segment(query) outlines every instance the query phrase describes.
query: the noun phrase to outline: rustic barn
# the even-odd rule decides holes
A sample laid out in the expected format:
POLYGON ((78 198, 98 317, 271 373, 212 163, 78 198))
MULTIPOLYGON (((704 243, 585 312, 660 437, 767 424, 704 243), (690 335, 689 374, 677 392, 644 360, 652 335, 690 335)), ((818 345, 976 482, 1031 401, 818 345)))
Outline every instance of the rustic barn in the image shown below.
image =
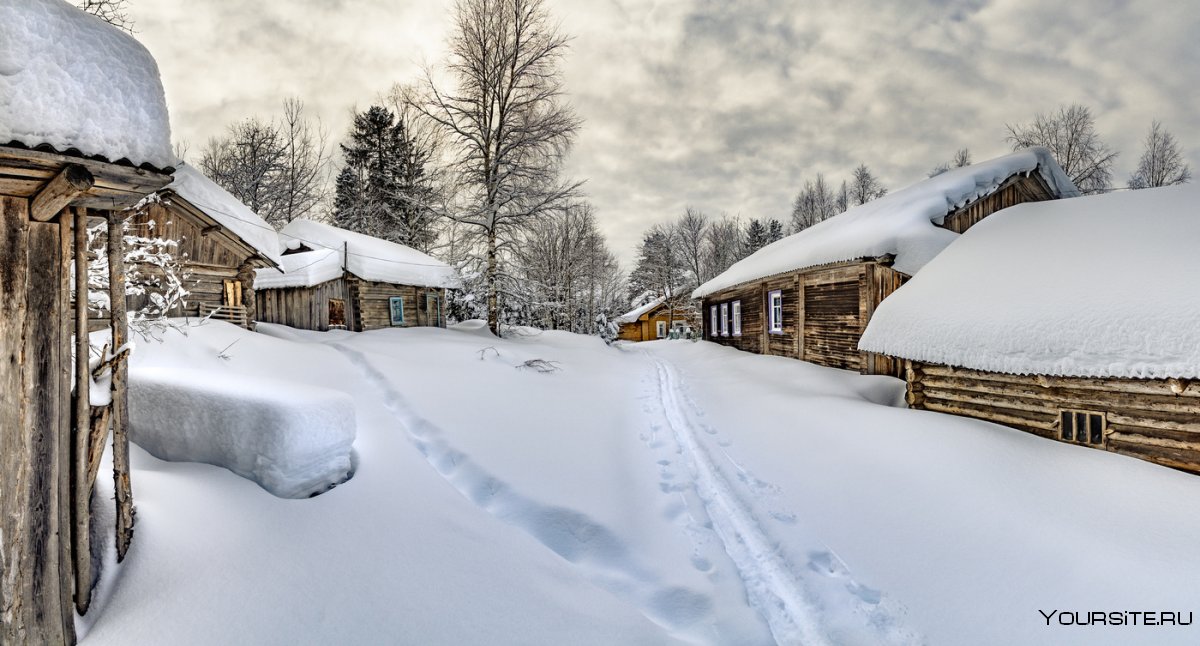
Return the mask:
POLYGON ((888 356, 860 350, 857 342, 879 304, 963 232, 994 212, 1022 203, 1077 196, 1077 190, 1045 148, 1031 148, 995 159, 948 171, 845 212, 774 243, 749 256, 695 290, 692 297, 701 300, 705 339, 751 352, 797 358, 822 365, 875 374, 900 375, 901 365, 888 356))
MULTIPOLYGON (((255 268, 279 268, 281 261, 281 245, 274 228, 236 198, 191 166, 182 164, 177 167, 173 182, 157 194, 157 199, 137 211, 128 221, 138 234, 174 241, 176 255, 186 275, 185 286, 188 292, 185 303, 171 314, 217 318, 250 328, 255 320, 253 286, 255 268)), ((147 296, 130 295, 128 302, 129 309, 141 309, 147 296)))
POLYGON ((672 332, 681 337, 689 337, 700 329, 699 318, 693 304, 683 297, 674 297, 670 299, 659 297, 648 302, 615 319, 618 326, 618 339, 635 342, 669 338, 672 332))
MULTIPOLYGON (((0 644, 62 644, 75 642, 75 614, 88 612, 94 572, 90 541, 93 518, 93 488, 111 424, 118 558, 124 558, 132 533, 133 513, 126 417, 126 351, 105 352, 92 367, 86 307, 75 308, 74 285, 87 286, 88 260, 86 230, 89 222, 105 223, 109 231, 120 231, 124 210, 170 182, 171 147, 164 96, 153 58, 131 37, 59 0, 23 0, 19 3, 0 3, 0 40, 4 50, 0 91, 0 263, 0 644), (111 386, 95 398, 111 402, 92 407, 91 376, 111 374, 111 386)), ((108 246, 110 297, 114 292, 110 349, 125 345, 122 235, 113 235, 108 246)))
POLYGON ((1049 438, 1136 457, 1200 474, 1200 270, 1194 261, 1196 240, 1200 240, 1200 219, 1195 218, 1200 188, 1186 186, 1136 191, 1021 206, 996 216, 967 232, 882 305, 861 340, 862 349, 903 358, 910 407, 989 420, 1049 438))
POLYGON ((409 247, 309 220, 296 220, 279 232, 286 247, 282 260, 282 272, 274 269, 258 269, 255 284, 258 320, 312 330, 346 329, 360 331, 392 327, 445 326, 446 290, 461 288, 457 273, 450 266, 409 247))

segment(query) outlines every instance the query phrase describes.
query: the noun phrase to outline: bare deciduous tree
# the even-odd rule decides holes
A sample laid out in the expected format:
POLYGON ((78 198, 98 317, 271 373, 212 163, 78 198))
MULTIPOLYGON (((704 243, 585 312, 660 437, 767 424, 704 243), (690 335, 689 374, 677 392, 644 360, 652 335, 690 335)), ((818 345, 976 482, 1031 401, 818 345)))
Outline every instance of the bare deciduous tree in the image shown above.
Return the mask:
POLYGON ((426 75, 426 93, 414 106, 444 129, 455 175, 459 178, 458 204, 448 216, 479 229, 484 239, 487 322, 493 332, 499 334, 501 263, 502 250, 532 220, 549 212, 576 194, 579 185, 560 180, 560 165, 581 123, 563 99, 560 65, 568 40, 557 31, 542 0, 459 0, 456 5, 446 68, 455 88, 439 87, 431 70, 426 75))
POLYGON ((706 238, 706 267, 705 274, 710 278, 725 271, 742 257, 742 224, 738 218, 724 215, 720 219, 713 221, 709 226, 706 238))
POLYGON ((854 170, 849 189, 849 206, 861 205, 887 194, 887 189, 871 172, 865 164, 861 164, 854 170))
POLYGON ((248 206, 272 225, 278 227, 315 212, 326 199, 328 162, 325 132, 318 121, 314 123, 304 115, 304 105, 299 99, 289 98, 283 102, 284 113, 278 122, 264 121, 255 116, 230 125, 226 137, 210 139, 202 151, 198 166, 205 174, 248 206))
POLYGON ((82 10, 98 17, 106 22, 130 33, 134 33, 134 24, 128 16, 127 9, 127 0, 82 0, 76 5, 82 10))
POLYGON ((1102 192, 1111 186, 1112 165, 1118 154, 1106 145, 1095 131, 1095 121, 1088 107, 1076 104, 1060 106, 1056 113, 1038 113, 1032 123, 1025 126, 1006 124, 1009 134, 1006 139, 1017 150, 1031 146, 1043 146, 1049 149, 1058 163, 1079 189, 1085 194, 1102 192))
POLYGON ((687 207, 684 214, 673 224, 678 250, 687 271, 690 275, 690 285, 693 289, 712 276, 707 276, 705 259, 706 249, 706 242, 709 226, 708 220, 703 213, 691 207, 687 207))
POLYGON ((1190 168, 1185 162, 1174 137, 1162 127, 1160 122, 1154 121, 1144 143, 1144 150, 1137 167, 1129 182, 1129 187, 1136 189, 1166 186, 1187 183, 1191 178, 1190 168))
POLYGON ((794 200, 790 224, 790 231, 794 233, 808 228, 836 214, 837 210, 836 198, 826 182, 823 174, 817 173, 815 180, 807 180, 803 188, 794 200))
POLYGON ((949 162, 945 162, 935 167, 928 173, 928 177, 934 177, 944 173, 953 168, 958 168, 968 166, 972 163, 970 152, 968 148, 962 148, 957 151, 953 159, 949 162))

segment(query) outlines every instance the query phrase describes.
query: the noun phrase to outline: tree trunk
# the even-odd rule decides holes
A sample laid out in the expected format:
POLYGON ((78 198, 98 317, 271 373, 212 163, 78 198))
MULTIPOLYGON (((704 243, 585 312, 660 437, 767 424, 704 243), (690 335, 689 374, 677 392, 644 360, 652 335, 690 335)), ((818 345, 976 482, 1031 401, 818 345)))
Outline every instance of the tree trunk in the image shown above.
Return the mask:
POLYGON ((496 336, 500 336, 498 292, 498 275, 497 242, 496 233, 494 227, 488 230, 487 245, 487 267, 486 271, 487 295, 487 307, 488 327, 496 336))

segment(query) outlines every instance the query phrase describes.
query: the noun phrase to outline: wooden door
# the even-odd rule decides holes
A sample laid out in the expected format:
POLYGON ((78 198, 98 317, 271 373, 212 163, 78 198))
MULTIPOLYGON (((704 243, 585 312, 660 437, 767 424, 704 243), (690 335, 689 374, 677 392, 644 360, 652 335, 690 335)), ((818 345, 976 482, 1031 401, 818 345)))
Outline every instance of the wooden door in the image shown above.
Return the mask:
POLYGON ((242 306, 242 285, 240 281, 236 280, 225 279, 223 282, 224 287, 223 292, 223 306, 242 306))
POLYGON ((329 328, 346 329, 345 302, 343 299, 334 299, 332 298, 328 300, 329 328))
POLYGON ((804 290, 804 359, 821 365, 856 370, 860 368, 860 356, 857 346, 861 333, 861 323, 859 313, 859 280, 807 284, 804 290))

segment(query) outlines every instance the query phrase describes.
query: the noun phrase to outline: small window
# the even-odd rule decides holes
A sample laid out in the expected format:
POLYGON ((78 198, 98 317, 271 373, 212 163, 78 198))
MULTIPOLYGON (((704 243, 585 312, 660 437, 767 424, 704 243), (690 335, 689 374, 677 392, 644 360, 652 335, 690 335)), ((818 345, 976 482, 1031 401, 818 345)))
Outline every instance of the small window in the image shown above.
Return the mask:
POLYGON ((732 305, 732 332, 733 336, 741 336, 742 332, 741 309, 741 305, 740 301, 734 301, 732 305))
POLYGON ((768 310, 769 320, 769 331, 773 333, 783 333, 783 316, 782 293, 781 289, 769 292, 768 299, 769 306, 768 310))
POLYGON ((661 320, 656 322, 656 335, 658 339, 662 339, 666 337, 667 325, 666 321, 661 320))
POLYGON ((391 297, 389 300, 390 317, 392 326, 401 326, 405 325, 404 310, 404 301, 403 297, 391 297))
POLYGON ((1105 433, 1107 429, 1107 422, 1105 413, 1071 410, 1061 410, 1060 415, 1060 439, 1064 441, 1095 446, 1103 445, 1105 433))
POLYGON ((710 323, 709 334, 710 338, 717 336, 718 322, 718 309, 716 304, 710 306, 710 323))
POLYGON ((345 304, 344 299, 338 299, 330 298, 328 301, 329 327, 332 329, 346 329, 345 304))
POLYGON ((720 332, 721 336, 729 336, 729 303, 722 303, 720 306, 720 332))

